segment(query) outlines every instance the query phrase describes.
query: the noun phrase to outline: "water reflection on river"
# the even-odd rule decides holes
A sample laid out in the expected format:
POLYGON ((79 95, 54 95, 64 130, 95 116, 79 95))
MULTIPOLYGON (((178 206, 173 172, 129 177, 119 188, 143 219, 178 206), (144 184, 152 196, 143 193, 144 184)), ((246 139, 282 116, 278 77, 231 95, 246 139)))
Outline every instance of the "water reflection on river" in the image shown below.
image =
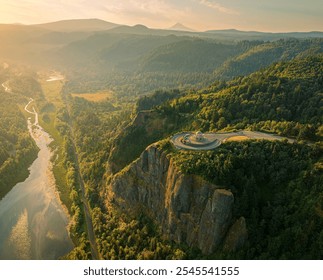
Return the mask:
POLYGON ((38 124, 32 125, 30 119, 28 126, 32 135, 40 149, 38 156, 29 169, 31 174, 26 181, 18 184, 0 201, 0 259, 57 259, 67 253, 74 247, 68 235, 67 228, 69 219, 61 204, 55 189, 55 182, 51 168, 51 164, 50 159, 52 154, 48 146, 51 141, 49 136, 38 124), (33 125, 33 131, 30 130, 33 125))

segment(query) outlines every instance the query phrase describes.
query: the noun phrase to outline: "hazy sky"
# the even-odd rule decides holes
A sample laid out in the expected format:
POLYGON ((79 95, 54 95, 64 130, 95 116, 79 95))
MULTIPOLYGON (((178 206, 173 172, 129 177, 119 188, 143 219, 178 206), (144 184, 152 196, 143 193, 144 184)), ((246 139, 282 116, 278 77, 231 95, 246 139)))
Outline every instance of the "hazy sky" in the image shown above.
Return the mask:
POLYGON ((178 22, 197 30, 222 29, 233 28, 243 30, 274 31, 323 31, 323 0, 0 0, 0 23, 22 23, 26 24, 39 23, 75 18, 97 18, 121 24, 134 25, 139 23, 154 28, 167 28, 178 22))

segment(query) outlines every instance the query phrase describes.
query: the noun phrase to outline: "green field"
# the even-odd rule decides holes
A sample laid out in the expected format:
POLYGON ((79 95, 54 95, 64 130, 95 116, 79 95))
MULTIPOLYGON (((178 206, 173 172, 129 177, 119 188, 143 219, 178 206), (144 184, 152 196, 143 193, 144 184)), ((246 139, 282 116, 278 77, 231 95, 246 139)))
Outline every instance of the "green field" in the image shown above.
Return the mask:
POLYGON ((100 92, 90 93, 74 93, 70 94, 74 97, 77 97, 82 98, 88 101, 93 102, 100 102, 108 100, 112 98, 113 94, 113 92, 111 91, 98 91, 100 92))

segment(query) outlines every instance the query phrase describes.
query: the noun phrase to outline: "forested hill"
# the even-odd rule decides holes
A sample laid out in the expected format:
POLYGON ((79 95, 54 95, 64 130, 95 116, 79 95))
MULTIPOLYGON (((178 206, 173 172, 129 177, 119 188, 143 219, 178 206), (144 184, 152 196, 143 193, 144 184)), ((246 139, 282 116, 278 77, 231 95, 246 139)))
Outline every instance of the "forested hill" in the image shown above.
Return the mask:
POLYGON ((257 43, 246 42, 235 44, 228 44, 218 43, 214 41, 207 41, 199 39, 193 40, 189 40, 185 39, 178 42, 161 46, 151 51, 141 59, 141 66, 143 71, 148 72, 211 72, 220 66, 227 60, 235 56, 243 53, 257 43))
POLYGON ((111 71, 113 69, 121 71, 152 72, 168 73, 169 71, 174 72, 186 73, 209 72, 215 71, 215 78, 230 78, 251 73, 278 61, 287 61, 297 57, 312 55, 323 52, 323 39, 309 39, 305 40, 285 39, 273 42, 252 41, 230 42, 225 43, 209 39, 198 39, 186 36, 152 36, 133 34, 96 34, 84 40, 76 41, 60 49, 58 53, 62 61, 68 61, 71 68, 74 64, 81 66, 85 64, 98 67, 103 71, 111 71))
POLYGON ((231 59, 228 59, 222 66, 215 70, 215 76, 219 79, 230 79, 237 76, 244 76, 268 66, 275 62, 282 61, 288 61, 292 59, 323 53, 323 39, 314 39, 302 40, 290 39, 286 40, 282 39, 277 41, 264 43, 258 45, 231 59))
POLYGON ((185 72, 211 72, 227 60, 243 53, 261 42, 244 42, 240 43, 230 42, 224 42, 208 39, 199 39, 187 36, 179 36, 171 35, 167 36, 138 34, 108 33, 96 34, 83 40, 77 40, 61 48, 53 55, 65 63, 69 61, 69 68, 73 68, 74 64, 81 66, 85 64, 98 67, 103 71, 111 71, 111 69, 128 72, 132 71, 141 72, 185 72))
POLYGON ((213 40, 174 36, 158 36, 115 34, 95 35, 90 39, 74 42, 60 50, 60 57, 65 63, 69 61, 69 73, 71 77, 70 90, 78 91, 94 89, 98 89, 103 85, 123 94, 132 95, 136 94, 141 95, 161 88, 165 89, 178 88, 202 88, 216 80, 229 80, 235 77, 249 74, 269 66, 274 62, 283 61, 288 61, 292 59, 322 53, 323 47, 323 39, 314 39, 302 40, 290 39, 273 42, 250 41, 223 43, 213 40), (82 84, 82 88, 77 87, 77 84, 82 84))
POLYGON ((203 90, 187 94, 178 92, 172 92, 167 95, 160 93, 138 100, 138 116, 132 125, 120 135, 115 148, 111 156, 111 161, 115 170, 119 170, 137 157, 150 144, 177 131, 200 130, 204 131, 246 129, 260 130, 274 132, 284 136, 293 137, 302 140, 319 141, 323 136, 322 92, 323 86, 323 55, 295 59, 289 62, 282 62, 276 63, 269 67, 245 77, 240 77, 226 83, 217 83, 203 90), (141 109, 154 109, 149 112, 140 112, 141 109), (134 144, 130 139, 138 139, 134 144), (183 95, 177 99, 176 96, 183 95), (164 96, 168 96, 165 100, 164 96))
MULTIPOLYGON (((278 62, 267 68, 245 77, 238 78, 226 83, 217 83, 210 87, 201 91, 188 93, 178 92, 170 92, 165 99, 161 93, 144 98, 144 102, 138 102, 138 114, 133 123, 124 130, 115 141, 109 160, 111 167, 109 171, 118 172, 115 176, 120 184, 111 181, 119 195, 132 201, 145 196, 138 195, 128 196, 132 191, 159 177, 150 168, 164 164, 163 159, 167 159, 174 163, 181 173, 193 176, 200 176, 209 182, 231 191, 234 197, 233 216, 234 221, 245 219, 246 227, 235 232, 237 237, 244 232, 248 232, 248 239, 240 249, 234 252, 226 252, 222 243, 210 258, 267 259, 322 259, 323 238, 322 221, 322 144, 323 130, 322 124, 323 55, 305 57, 286 62, 278 62), (198 130, 207 131, 223 131, 241 129, 264 130, 295 138, 299 143, 290 144, 284 141, 251 140, 240 142, 228 142, 211 151, 183 151, 174 149, 169 142, 169 136, 178 131, 198 130), (163 153, 159 158, 153 160, 146 147, 150 144, 161 139, 158 146, 163 152, 151 152, 156 156, 163 153), (137 172, 141 173, 140 179, 129 179, 137 172), (141 107, 150 110, 140 111, 141 107), (141 157, 134 161, 142 153, 141 157)), ((194 181, 195 186, 187 191, 183 188, 183 198, 179 193, 174 194, 174 207, 188 215, 185 200, 192 202, 195 189, 202 189, 190 176, 189 182, 194 181)), ((201 257, 198 253, 183 249, 192 259, 201 257)), ((154 221, 155 217, 147 207, 147 212, 154 221)), ((155 186, 164 186, 164 181, 158 181, 155 186)), ((146 196, 151 199, 149 185, 146 196)), ((172 173, 172 178, 178 177, 172 173)))
MULTIPOLYGON (((315 129, 317 133, 323 120, 322 109, 322 98, 323 78, 322 74, 323 66, 323 55, 297 59, 287 62, 283 62, 277 63, 266 69, 255 73, 245 78, 238 78, 228 83, 227 87, 213 94, 212 86, 206 93, 210 92, 210 94, 203 95, 197 108, 198 112, 197 116, 203 129, 222 129, 226 127, 239 127, 240 125, 247 126, 253 124, 259 126, 259 122, 269 121, 284 122, 297 122, 304 125, 312 125, 315 129)), ((285 135, 296 136, 295 132, 285 131, 282 127, 276 132, 280 132, 285 135)), ((191 103, 196 96, 186 97, 191 103)))

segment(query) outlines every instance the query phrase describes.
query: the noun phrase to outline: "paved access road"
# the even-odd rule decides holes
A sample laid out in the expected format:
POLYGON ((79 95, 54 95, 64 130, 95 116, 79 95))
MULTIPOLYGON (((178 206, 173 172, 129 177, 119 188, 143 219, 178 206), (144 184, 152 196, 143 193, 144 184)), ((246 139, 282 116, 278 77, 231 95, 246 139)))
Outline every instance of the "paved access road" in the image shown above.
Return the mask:
POLYGON ((282 140, 287 139, 288 143, 292 143, 296 140, 276 135, 262 132, 250 131, 237 131, 239 132, 219 133, 206 133, 202 135, 211 143, 208 145, 204 145, 200 147, 194 146, 190 146, 183 144, 180 140, 187 134, 193 134, 193 132, 185 132, 174 135, 170 140, 177 149, 196 150, 209 150, 214 149, 221 145, 227 139, 236 136, 244 136, 250 139, 254 139, 277 140, 282 140))

